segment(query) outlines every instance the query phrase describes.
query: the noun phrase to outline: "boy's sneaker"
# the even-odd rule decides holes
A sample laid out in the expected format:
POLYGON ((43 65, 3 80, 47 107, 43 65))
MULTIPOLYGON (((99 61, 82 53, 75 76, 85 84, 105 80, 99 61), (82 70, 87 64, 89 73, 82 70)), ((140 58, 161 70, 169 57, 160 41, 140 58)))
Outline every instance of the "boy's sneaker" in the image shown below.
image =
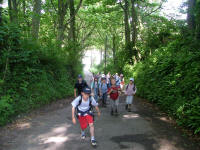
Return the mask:
POLYGON ((91 142, 92 146, 96 146, 97 145, 96 140, 92 139, 94 140, 91 140, 91 142))
POLYGON ((85 134, 82 134, 81 137, 82 141, 83 140, 86 138, 85 134))
POLYGON ((110 114, 113 116, 114 114, 113 109, 110 114))
POLYGON ((128 110, 128 104, 126 104, 125 107, 126 110, 128 110))
POLYGON ((116 117, 117 116, 119 115, 119 114, 117 110, 115 112, 116 117))

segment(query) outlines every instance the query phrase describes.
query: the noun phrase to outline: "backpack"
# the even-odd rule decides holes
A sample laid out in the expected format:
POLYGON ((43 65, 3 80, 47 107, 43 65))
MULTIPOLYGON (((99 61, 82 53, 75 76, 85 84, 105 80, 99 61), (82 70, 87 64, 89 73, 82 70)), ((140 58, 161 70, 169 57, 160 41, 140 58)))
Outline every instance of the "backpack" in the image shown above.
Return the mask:
MULTIPOLYGON (((109 85, 106 83, 105 83, 107 86, 107 91, 109 89, 109 85)), ((98 89, 99 93, 98 95, 100 96, 100 89, 99 90, 98 89)), ((103 85, 101 82, 101 90, 103 85)))
MULTIPOLYGON (((136 89, 135 83, 134 85, 133 83, 134 87, 133 85, 133 91, 137 90, 136 89)), ((128 84, 126 88, 126 92, 128 90, 129 84, 128 84)))
POLYGON ((78 119, 78 116, 84 116, 86 113, 92 116, 94 121, 94 115, 93 111, 92 100, 91 96, 89 96, 89 110, 88 110, 85 112, 79 110, 78 107, 79 106, 81 105, 82 101, 82 96, 81 94, 80 99, 78 105, 76 107, 76 115, 78 119))
MULTIPOLYGON (((105 84, 107 85, 107 89, 109 89, 109 86, 106 82, 105 84)), ((101 82, 101 90, 103 85, 101 82)))

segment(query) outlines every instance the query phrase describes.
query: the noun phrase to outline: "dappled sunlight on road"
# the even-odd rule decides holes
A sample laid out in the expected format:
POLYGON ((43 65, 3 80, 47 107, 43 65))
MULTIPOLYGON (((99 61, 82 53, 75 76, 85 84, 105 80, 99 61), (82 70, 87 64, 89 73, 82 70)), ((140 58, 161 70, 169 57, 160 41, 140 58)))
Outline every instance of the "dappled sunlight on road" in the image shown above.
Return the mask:
POLYGON ((122 116, 124 117, 122 118, 128 119, 137 118, 141 116, 138 114, 127 114, 122 116))
POLYGON ((46 150, 54 150, 59 149, 63 147, 65 143, 71 140, 76 139, 74 138, 78 136, 76 134, 68 133, 68 132, 72 126, 73 125, 67 124, 62 124, 57 127, 51 129, 50 132, 45 133, 37 136, 34 141, 38 141, 39 145, 44 145, 46 150))
POLYGON ((26 129, 31 128, 31 123, 29 122, 25 122, 23 123, 17 124, 17 128, 21 129, 22 130, 26 129))
POLYGON ((176 150, 177 148, 173 145, 175 144, 172 140, 170 141, 166 139, 159 139, 158 143, 159 143, 160 146, 158 147, 161 147, 157 150, 176 150))
POLYGON ((166 117, 158 117, 159 120, 160 118, 160 120, 165 122, 170 123, 170 120, 166 117))
POLYGON ((59 136, 57 137, 48 137, 46 140, 45 139, 43 143, 45 144, 50 143, 62 143, 67 141, 68 140, 70 139, 67 137, 59 136))

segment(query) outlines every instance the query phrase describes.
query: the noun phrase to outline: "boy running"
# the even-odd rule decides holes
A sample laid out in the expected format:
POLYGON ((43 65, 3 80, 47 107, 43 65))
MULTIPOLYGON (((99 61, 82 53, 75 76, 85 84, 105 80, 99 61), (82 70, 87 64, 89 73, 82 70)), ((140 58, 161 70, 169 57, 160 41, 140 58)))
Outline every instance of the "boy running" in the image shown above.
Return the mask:
POLYGON ((92 106, 94 106, 97 111, 99 117, 100 115, 100 111, 98 107, 98 102, 97 104, 93 97, 90 96, 91 92, 91 89, 89 88, 84 88, 82 94, 81 92, 81 96, 77 97, 71 104, 72 104, 72 121, 75 125, 76 123, 75 112, 77 109, 77 116, 80 124, 81 130, 81 138, 84 139, 85 139, 85 130, 89 124, 90 130, 91 139, 91 143, 94 147, 96 145, 96 141, 94 135, 94 128, 93 117, 92 106))
POLYGON ((126 94, 126 111, 127 109, 130 113, 131 111, 131 107, 133 100, 133 96, 135 95, 136 91, 137 90, 135 85, 134 82, 134 78, 130 78, 130 82, 129 83, 126 87, 125 96, 126 94))
POLYGON ((119 100, 119 96, 120 86, 118 86, 116 85, 116 81, 113 77, 111 80, 111 86, 108 90, 108 94, 110 95, 111 112, 111 115, 114 115, 114 110, 115 112, 115 114, 118 115, 118 110, 119 100))

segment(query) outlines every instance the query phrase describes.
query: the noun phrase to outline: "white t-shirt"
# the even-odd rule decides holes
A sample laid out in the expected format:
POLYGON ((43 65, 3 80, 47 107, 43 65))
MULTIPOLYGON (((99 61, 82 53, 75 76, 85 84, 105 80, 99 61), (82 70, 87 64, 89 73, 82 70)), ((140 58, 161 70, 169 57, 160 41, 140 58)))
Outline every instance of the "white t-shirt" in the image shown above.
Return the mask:
MULTIPOLYGON (((82 102, 81 103, 78 107, 79 110, 85 112, 89 110, 90 109, 89 102, 90 102, 89 97, 87 101, 83 100, 83 99, 82 97, 82 102)), ((77 105, 78 105, 81 98, 81 96, 78 97, 71 102, 73 103, 71 103, 73 107, 77 107, 77 105)), ((98 104, 93 97, 91 97, 92 103, 91 102, 92 106, 96 107, 94 106, 98 106, 98 104)))

